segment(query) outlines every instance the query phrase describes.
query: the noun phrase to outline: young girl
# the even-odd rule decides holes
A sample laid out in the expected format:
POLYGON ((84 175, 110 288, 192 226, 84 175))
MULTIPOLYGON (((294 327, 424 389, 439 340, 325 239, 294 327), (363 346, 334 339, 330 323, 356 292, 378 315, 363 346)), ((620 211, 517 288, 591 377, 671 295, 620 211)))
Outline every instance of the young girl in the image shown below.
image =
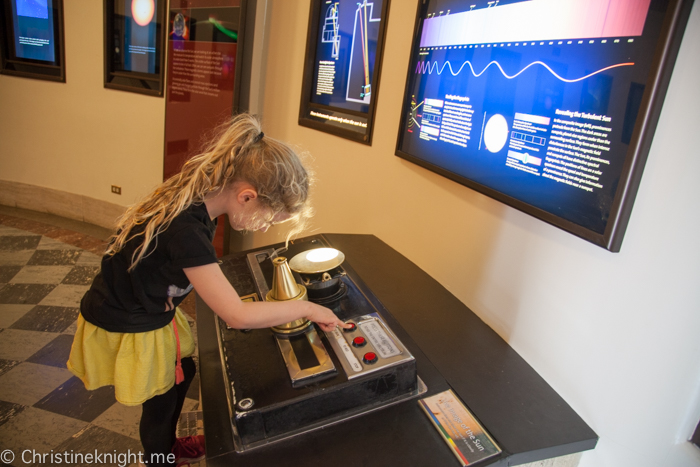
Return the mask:
POLYGON ((179 174, 164 182, 152 193, 128 210, 119 221, 117 230, 102 260, 101 271, 82 300, 78 325, 67 367, 91 390, 107 385, 114 385, 116 399, 126 405, 143 405, 140 434, 145 453, 144 462, 149 465, 170 465, 167 455, 173 452, 178 462, 203 458, 202 438, 176 439, 175 431, 187 390, 195 374, 194 343, 187 320, 177 306, 193 288, 214 312, 233 328, 265 328, 304 318, 315 322, 325 331, 344 324, 328 309, 306 301, 244 303, 222 273, 212 243, 217 217, 226 213, 234 230, 265 231, 272 225, 294 220, 301 226, 310 213, 308 204, 309 176, 296 155, 287 145, 263 135, 258 120, 244 113, 234 118, 203 153, 190 159, 179 174))

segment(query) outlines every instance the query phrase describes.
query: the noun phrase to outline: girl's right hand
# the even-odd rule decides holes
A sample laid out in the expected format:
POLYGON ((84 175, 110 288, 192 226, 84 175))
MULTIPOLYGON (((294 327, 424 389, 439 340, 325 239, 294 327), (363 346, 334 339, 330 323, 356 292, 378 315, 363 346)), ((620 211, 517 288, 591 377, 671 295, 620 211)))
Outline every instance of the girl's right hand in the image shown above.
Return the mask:
POLYGON ((330 309, 311 302, 308 302, 311 307, 311 312, 305 317, 309 320, 314 322, 320 326, 323 331, 330 332, 334 330, 338 326, 342 328, 350 328, 351 325, 345 323, 336 316, 330 309))

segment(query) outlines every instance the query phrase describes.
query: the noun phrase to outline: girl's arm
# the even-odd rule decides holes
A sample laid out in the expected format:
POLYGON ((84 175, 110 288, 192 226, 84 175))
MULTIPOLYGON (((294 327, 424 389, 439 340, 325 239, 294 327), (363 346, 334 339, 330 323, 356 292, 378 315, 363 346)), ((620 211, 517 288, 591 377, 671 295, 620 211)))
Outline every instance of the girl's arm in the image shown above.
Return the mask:
POLYGON ((243 302, 235 290, 226 278, 217 263, 190 268, 183 270, 198 294, 210 308, 230 326, 239 329, 247 329, 271 327, 304 318, 317 323, 325 331, 332 331, 336 326, 347 327, 331 310, 308 301, 296 300, 281 302, 243 302))

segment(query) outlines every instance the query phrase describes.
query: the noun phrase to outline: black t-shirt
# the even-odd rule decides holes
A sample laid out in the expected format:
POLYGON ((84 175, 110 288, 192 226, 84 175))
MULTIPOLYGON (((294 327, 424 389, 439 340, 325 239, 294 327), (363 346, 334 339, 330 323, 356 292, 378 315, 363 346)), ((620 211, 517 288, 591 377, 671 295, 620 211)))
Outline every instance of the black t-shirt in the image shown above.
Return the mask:
POLYGON ((204 204, 190 206, 173 220, 168 228, 154 239, 149 247, 150 254, 141 260, 134 270, 127 272, 133 253, 142 240, 141 236, 131 240, 114 256, 105 255, 102 260, 101 269, 81 301, 81 313, 86 321, 111 332, 145 332, 161 328, 172 321, 176 308, 193 288, 182 269, 218 262, 212 242, 217 223, 211 220, 204 204))

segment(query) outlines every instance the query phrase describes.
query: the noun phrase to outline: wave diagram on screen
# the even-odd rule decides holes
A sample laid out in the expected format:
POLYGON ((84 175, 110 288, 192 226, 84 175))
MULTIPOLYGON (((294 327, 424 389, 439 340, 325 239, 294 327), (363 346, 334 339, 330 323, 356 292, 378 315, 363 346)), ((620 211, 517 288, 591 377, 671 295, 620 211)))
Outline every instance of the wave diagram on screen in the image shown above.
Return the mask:
POLYGON ((634 62, 621 63, 605 67, 577 78, 569 79, 563 77, 556 73, 552 68, 542 61, 536 61, 529 64, 519 71, 513 74, 509 75, 498 62, 494 61, 491 62, 479 72, 476 72, 470 61, 465 61, 455 72, 450 62, 446 61, 441 65, 437 62, 425 61, 427 62, 419 62, 414 72, 423 74, 427 73, 429 74, 436 73, 440 76, 445 68, 448 68, 453 77, 459 75, 466 65, 468 66, 473 76, 478 78, 484 73, 493 65, 498 68, 504 77, 508 79, 513 79, 517 77, 528 69, 534 66, 541 66, 548 70, 551 74, 562 82, 571 83, 584 80, 590 77, 614 68, 625 66, 633 66, 634 62))

